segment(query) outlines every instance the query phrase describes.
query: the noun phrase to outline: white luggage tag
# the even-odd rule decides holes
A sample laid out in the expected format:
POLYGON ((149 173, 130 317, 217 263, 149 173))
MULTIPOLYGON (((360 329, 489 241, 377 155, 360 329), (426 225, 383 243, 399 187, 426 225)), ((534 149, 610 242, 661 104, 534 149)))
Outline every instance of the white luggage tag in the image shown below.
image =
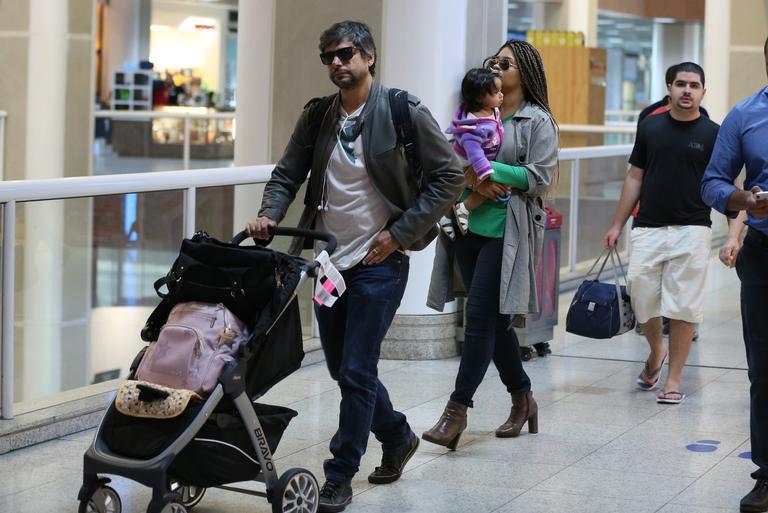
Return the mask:
POLYGON ((343 278, 341 274, 331 262, 330 257, 326 251, 322 251, 314 260, 319 263, 322 271, 318 276, 313 299, 317 304, 331 307, 336 301, 346 290, 346 286, 343 278), (333 294, 334 291, 338 293, 335 297, 333 294))

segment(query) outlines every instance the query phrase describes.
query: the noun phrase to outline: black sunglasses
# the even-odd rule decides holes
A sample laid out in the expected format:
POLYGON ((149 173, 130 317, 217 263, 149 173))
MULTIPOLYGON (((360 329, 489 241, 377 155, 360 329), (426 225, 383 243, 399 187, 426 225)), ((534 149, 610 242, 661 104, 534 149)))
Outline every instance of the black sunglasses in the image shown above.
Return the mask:
POLYGON ((514 64, 512 59, 508 57, 496 58, 498 57, 487 57, 484 62, 484 67, 491 69, 498 67, 502 71, 507 71, 511 68, 516 69, 520 68, 515 64, 514 64))
POLYGON ((341 62, 346 63, 350 61, 353 58, 355 51, 359 50, 358 48, 353 46, 349 46, 332 51, 324 52, 320 54, 320 59, 323 65, 330 65, 333 61, 337 56, 341 62))

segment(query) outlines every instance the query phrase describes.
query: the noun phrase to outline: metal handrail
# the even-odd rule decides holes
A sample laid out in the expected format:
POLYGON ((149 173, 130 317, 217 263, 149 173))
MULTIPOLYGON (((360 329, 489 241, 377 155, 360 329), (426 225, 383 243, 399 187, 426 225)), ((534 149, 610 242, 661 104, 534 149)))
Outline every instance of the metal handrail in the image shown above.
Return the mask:
POLYGON ((119 119, 136 120, 164 118, 183 119, 234 119, 236 113, 232 112, 217 112, 207 113, 185 112, 174 112, 149 110, 145 111, 109 110, 97 110, 93 112, 95 117, 119 119))
POLYGON ((0 184, 0 203, 66 199, 116 194, 170 190, 245 184, 266 182, 275 165, 253 166, 139 173, 76 177, 48 179, 10 181, 0 184))
POLYGON ((570 133, 594 133, 611 134, 615 133, 622 134, 636 134, 636 127, 634 123, 622 124, 619 122, 614 123, 616 124, 604 125, 572 124, 562 124, 558 127, 561 133, 563 132, 570 133))
POLYGON ((628 144, 624 145, 615 145, 595 146, 583 147, 563 148, 559 150, 559 159, 562 161, 567 160, 584 159, 601 158, 625 156, 631 154, 633 145, 628 144))
MULTIPOLYGON (((97 176, 34 180, 11 181, 0 183, 0 203, 3 207, 2 256, 2 330, 0 341, 0 353, 2 357, 2 376, 0 380, 0 419, 13 419, 14 373, 14 331, 15 251, 16 207, 18 202, 38 201, 169 190, 184 190, 184 234, 191 237, 195 228, 195 211, 197 188, 208 187, 264 183, 269 179, 273 165, 255 166, 97 176)), ((569 266, 572 272, 576 267, 576 243, 578 239, 578 217, 580 161, 586 159, 627 156, 631 153, 632 145, 605 146, 561 149, 559 153, 560 161, 573 161, 571 181, 571 199, 569 229, 569 266)))
POLYGON ((5 138, 5 121, 7 117, 7 111, 0 111, 0 181, 5 180, 4 171, 4 160, 5 138))
POLYGON ((605 117, 632 117, 636 119, 639 115, 641 111, 639 110, 605 110, 605 117))
POLYGON ((229 112, 198 113, 190 112, 142 111, 109 110, 98 110, 94 112, 94 117, 126 120, 143 121, 150 119, 183 119, 183 169, 189 169, 190 165, 191 144, 190 139, 190 120, 224 119, 235 119, 235 112, 229 112))

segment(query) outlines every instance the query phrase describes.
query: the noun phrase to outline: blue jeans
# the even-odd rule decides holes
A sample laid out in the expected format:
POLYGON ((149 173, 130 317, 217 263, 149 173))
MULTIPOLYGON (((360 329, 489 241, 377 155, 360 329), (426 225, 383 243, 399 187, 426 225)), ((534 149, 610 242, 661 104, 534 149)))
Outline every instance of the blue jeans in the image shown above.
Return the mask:
POLYGON ((361 458, 366 449, 369 433, 373 432, 385 451, 399 448, 408 442, 411 434, 405 415, 394 410, 386 389, 376 376, 381 345, 403 296, 409 272, 409 257, 399 252, 395 252, 382 263, 368 266, 360 264, 341 273, 346 283, 346 291, 331 308, 315 305, 321 341, 330 375, 338 383, 342 397, 340 407, 339 426, 330 443, 331 458, 324 462, 325 478, 340 481, 349 481, 358 471, 361 458))
POLYGON ((465 236, 458 236, 455 242, 456 257, 468 295, 465 307, 466 318, 464 346, 454 391, 450 400, 472 407, 474 394, 481 383, 492 359, 497 368, 501 379, 510 394, 524 394, 531 390, 531 382, 523 368, 519 342, 515 332, 510 326, 509 315, 499 314, 500 280, 503 246, 503 239, 484 237, 470 232, 465 236))
POLYGON ((752 461, 760 468, 751 475, 756 479, 768 479, 768 324, 766 324, 766 314, 768 307, 768 236, 761 235, 752 228, 749 228, 744 244, 737 257, 736 268, 741 284, 741 312, 750 384, 750 425, 752 461))

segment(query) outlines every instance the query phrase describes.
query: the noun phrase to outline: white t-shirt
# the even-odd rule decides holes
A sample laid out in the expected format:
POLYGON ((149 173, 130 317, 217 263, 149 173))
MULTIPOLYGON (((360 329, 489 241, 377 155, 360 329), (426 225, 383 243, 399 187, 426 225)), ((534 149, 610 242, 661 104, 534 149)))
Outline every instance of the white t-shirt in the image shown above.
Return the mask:
POLYGON ((365 257, 374 239, 385 227, 391 215, 391 210, 382 196, 375 188, 366 170, 359 124, 364 104, 348 116, 342 109, 338 126, 337 141, 326 168, 320 209, 316 222, 316 229, 333 234, 337 240, 337 247, 330 260, 340 271, 354 267, 365 257))

